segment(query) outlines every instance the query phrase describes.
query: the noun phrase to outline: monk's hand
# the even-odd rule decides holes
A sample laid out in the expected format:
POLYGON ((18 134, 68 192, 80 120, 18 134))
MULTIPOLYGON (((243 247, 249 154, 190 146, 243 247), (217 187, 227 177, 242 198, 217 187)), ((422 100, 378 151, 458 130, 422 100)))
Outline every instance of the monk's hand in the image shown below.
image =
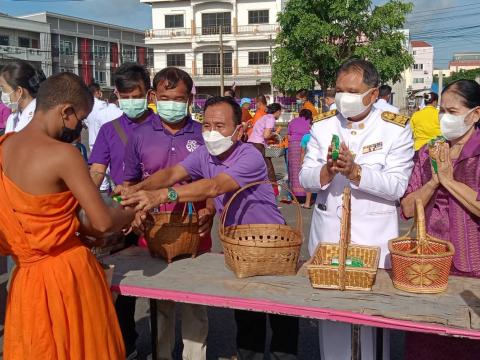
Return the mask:
POLYGON ((140 211, 135 214, 135 217, 132 223, 132 228, 140 230, 141 232, 145 232, 146 228, 145 224, 146 224, 147 217, 147 213, 143 211, 140 211))
POLYGON ((350 178, 355 168, 354 158, 351 152, 344 142, 342 142, 340 146, 340 151, 339 156, 336 162, 335 168, 336 168, 338 172, 345 176, 345 177, 350 178))
POLYGON ((438 177, 439 181, 442 185, 446 185, 449 182, 453 180, 453 166, 452 161, 450 157, 450 147, 448 143, 444 143, 439 145, 438 156, 437 160, 438 172, 438 177))
POLYGON ((150 190, 152 191, 141 190, 134 193, 128 194, 122 194, 122 200, 121 204, 126 207, 130 206, 133 207, 136 212, 141 211, 146 212, 162 204, 169 202, 167 189, 162 189, 158 190, 150 190))
POLYGON ((206 208, 202 208, 204 209, 201 209, 197 212, 199 229, 198 230, 200 237, 204 237, 210 234, 213 225, 213 221, 215 213, 215 209, 206 208))

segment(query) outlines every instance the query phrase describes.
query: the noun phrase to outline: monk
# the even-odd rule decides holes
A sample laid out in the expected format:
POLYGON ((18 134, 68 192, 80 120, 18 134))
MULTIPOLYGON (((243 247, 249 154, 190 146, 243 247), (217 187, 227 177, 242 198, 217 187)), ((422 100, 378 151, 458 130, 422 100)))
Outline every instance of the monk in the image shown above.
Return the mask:
POLYGON ((132 221, 134 212, 121 208, 107 208, 91 179, 86 164, 78 150, 70 144, 80 134, 83 121, 91 111, 94 99, 80 78, 72 73, 63 73, 53 76, 43 82, 38 92, 36 112, 30 124, 20 132, 0 137, 0 233, 0 254, 13 256, 17 266, 13 276, 7 302, 4 344, 4 360, 49 359, 125 359, 124 347, 110 293, 102 267, 88 249, 80 240, 76 233, 98 236, 103 233, 120 230, 132 221), (76 214, 80 207, 84 210, 87 218, 81 225, 76 214))

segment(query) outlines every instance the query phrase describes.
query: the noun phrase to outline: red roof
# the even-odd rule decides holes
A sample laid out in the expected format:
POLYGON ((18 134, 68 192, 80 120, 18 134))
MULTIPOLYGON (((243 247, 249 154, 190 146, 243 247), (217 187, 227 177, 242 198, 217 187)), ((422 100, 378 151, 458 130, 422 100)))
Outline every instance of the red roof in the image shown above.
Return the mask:
POLYGON ((428 43, 424 41, 418 41, 414 40, 412 41, 411 42, 411 46, 414 47, 431 47, 433 46, 428 43))
POLYGON ((453 60, 449 62, 449 66, 480 66, 480 60, 453 60))

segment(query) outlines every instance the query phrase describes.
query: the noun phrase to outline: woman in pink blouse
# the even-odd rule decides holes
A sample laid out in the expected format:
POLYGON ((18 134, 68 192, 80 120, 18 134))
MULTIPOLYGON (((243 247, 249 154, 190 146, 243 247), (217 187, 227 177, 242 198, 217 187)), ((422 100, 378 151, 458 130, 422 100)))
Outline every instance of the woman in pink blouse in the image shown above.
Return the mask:
MULTIPOLYGON (((472 80, 459 80, 446 87, 442 94, 440 113, 440 122, 442 134, 448 141, 429 153, 428 144, 420 149, 415 156, 415 166, 405 196, 401 202, 403 217, 413 218, 415 199, 421 198, 425 207, 427 232, 436 237, 452 242, 455 247, 455 254, 451 271, 453 275, 480 277, 480 130, 478 130, 480 115, 480 85, 472 80), (430 159, 430 155, 437 160, 438 174, 434 173, 430 159)), ((407 333, 406 350, 407 359, 478 359, 480 352, 480 341, 444 337, 425 334, 407 333)))

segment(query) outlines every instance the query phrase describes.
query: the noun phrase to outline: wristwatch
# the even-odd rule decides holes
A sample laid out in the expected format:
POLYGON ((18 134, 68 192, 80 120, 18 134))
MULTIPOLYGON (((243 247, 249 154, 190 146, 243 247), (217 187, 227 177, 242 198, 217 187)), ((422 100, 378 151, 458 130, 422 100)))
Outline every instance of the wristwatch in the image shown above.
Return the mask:
POLYGON ((359 184, 361 179, 362 171, 361 166, 357 164, 355 164, 355 168, 352 174, 349 179, 353 182, 359 184))
POLYGON ((178 194, 175 190, 174 188, 170 187, 167 190, 167 197, 170 203, 171 202, 176 202, 178 199, 178 194))

